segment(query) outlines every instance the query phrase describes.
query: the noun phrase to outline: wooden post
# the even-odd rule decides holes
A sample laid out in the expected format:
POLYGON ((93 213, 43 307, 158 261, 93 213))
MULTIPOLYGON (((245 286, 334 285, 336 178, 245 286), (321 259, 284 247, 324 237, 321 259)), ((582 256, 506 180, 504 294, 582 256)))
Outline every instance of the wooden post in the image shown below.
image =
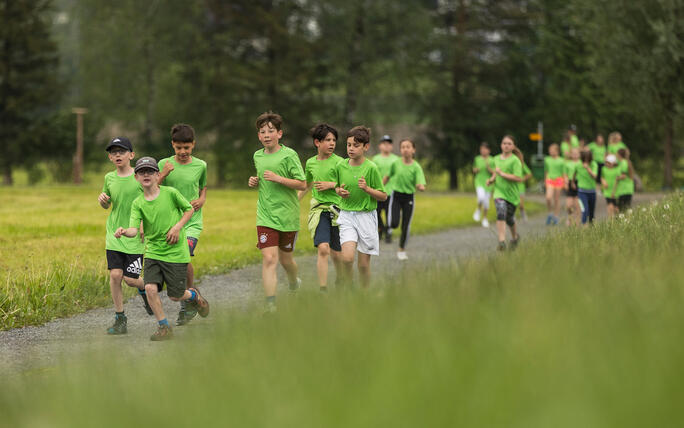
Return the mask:
POLYGON ((84 108, 72 108, 72 113, 76 114, 77 121, 76 144, 76 151, 73 158, 73 172, 72 170, 73 182, 76 184, 82 184, 83 162, 83 116, 89 111, 84 108))

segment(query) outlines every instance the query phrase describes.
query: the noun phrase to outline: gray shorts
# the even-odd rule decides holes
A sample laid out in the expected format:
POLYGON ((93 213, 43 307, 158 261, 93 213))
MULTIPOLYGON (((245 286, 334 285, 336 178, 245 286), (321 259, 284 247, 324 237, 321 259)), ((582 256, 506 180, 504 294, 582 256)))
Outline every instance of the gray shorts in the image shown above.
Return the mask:
POLYGON ((167 286, 167 295, 170 297, 179 298, 183 296, 186 290, 187 270, 188 263, 172 263, 146 258, 144 268, 144 280, 145 284, 154 283, 158 285, 158 290, 161 291, 165 283, 167 286))
POLYGON ((497 217, 497 221, 505 221, 507 225, 512 226, 515 224, 515 216, 516 206, 505 200, 500 198, 495 199, 495 204, 497 217))

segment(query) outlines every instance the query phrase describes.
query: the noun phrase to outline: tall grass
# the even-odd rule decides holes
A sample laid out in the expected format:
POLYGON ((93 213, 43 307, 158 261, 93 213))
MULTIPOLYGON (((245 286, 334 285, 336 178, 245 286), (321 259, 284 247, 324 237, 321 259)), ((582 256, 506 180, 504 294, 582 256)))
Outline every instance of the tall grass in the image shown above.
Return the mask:
POLYGON ((683 305, 684 197, 680 194, 627 216, 586 229, 572 229, 524 244, 516 251, 439 269, 428 266, 408 272, 399 284, 377 284, 368 292, 337 292, 323 298, 311 291, 285 299, 275 317, 261 318, 256 310, 213 314, 213 321, 185 329, 175 341, 132 350, 121 340, 94 344, 92 354, 45 372, 28 374, 6 381, 0 392, 0 413, 6 426, 93 426, 150 425, 189 426, 373 427, 384 426, 618 427, 679 426, 683 419, 684 377, 683 305))

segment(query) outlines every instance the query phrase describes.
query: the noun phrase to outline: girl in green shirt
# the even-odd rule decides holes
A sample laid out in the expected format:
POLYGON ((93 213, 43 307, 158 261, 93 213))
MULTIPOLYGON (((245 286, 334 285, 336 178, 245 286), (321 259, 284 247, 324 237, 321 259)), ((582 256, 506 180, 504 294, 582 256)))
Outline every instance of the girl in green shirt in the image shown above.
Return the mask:
POLYGON ((618 180, 617 179, 621 173, 617 163, 617 157, 613 154, 606 155, 606 162, 605 167, 603 170, 603 175, 601 179, 602 183, 603 191, 606 201, 608 217, 612 217, 618 212, 617 205, 616 189, 618 180))
POLYGON ((501 145, 502 153, 494 158, 495 168, 494 173, 487 181, 487 185, 494 183, 494 197, 497 216, 498 249, 502 251, 506 249, 506 224, 510 229, 512 237, 510 244, 511 248, 515 248, 519 241, 519 235, 517 232, 515 221, 515 210, 520 201, 518 183, 522 182, 522 163, 520 159, 521 154, 515 145, 513 137, 506 135, 502 140, 501 145))
POLYGON ((494 170, 493 158, 490 155, 490 150, 488 142, 482 142, 479 149, 480 155, 475 157, 473 165, 474 183, 476 189, 477 201, 477 208, 473 215, 473 220, 477 222, 482 221, 482 226, 488 228, 489 224, 487 218, 487 214, 489 207, 489 202, 491 198, 492 187, 486 185, 487 180, 492 174, 494 170))
POLYGON ((564 186, 563 169, 565 162, 564 158, 560 156, 559 147, 556 143, 549 145, 549 156, 545 157, 544 161, 545 169, 545 180, 547 208, 549 213, 545 225, 558 224, 560 213, 560 198, 561 190, 564 186))
POLYGON ((568 216, 566 223, 567 226, 576 225, 579 221, 580 209, 578 199, 578 190, 576 176, 577 169, 580 165, 580 152, 578 148, 573 148, 570 153, 570 159, 565 161, 564 170, 564 188, 566 195, 566 208, 568 216))
POLYGON ((598 168, 597 183, 601 183, 602 171, 605 164, 606 148, 604 137, 600 133, 596 135, 595 141, 589 143, 587 147, 592 153, 594 161, 598 163, 598 168))
POLYGON ((592 223, 594 219, 596 196, 596 179, 598 172, 598 165, 592 160, 592 155, 590 151, 582 151, 580 155, 581 165, 578 166, 575 174, 577 181, 578 191, 578 195, 582 205, 582 224, 592 223))

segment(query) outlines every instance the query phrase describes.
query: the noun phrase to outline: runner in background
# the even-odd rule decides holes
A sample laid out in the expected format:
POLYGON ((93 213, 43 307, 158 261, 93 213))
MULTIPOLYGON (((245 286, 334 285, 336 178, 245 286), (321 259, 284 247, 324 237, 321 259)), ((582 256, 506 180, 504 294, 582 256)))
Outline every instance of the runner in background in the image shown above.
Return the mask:
POLYGON ((473 220, 477 222, 482 221, 482 226, 488 228, 489 224, 487 214, 492 193, 493 185, 486 185, 487 181, 494 172, 494 161, 492 156, 490 156, 490 148, 487 142, 482 142, 479 149, 480 153, 474 160, 473 165, 474 183, 477 196, 477 207, 473 215, 473 220))

